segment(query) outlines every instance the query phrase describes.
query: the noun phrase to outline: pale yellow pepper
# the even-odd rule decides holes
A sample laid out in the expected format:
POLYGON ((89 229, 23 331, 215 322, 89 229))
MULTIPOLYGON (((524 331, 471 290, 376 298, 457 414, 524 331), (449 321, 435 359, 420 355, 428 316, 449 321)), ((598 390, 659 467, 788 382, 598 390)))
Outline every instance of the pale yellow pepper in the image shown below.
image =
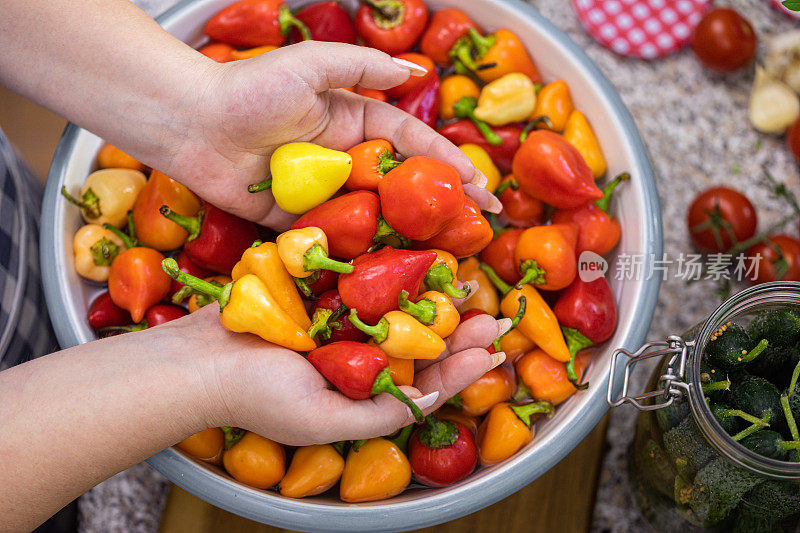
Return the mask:
POLYGON ((474 112, 475 116, 493 126, 500 126, 512 123, 525 121, 534 110, 536 102, 536 94, 534 85, 529 77, 521 73, 510 73, 484 86, 478 99, 478 104, 474 112))
POLYGON ((65 185, 61 191, 63 196, 76 205, 80 207, 83 219, 88 223, 93 223, 101 226, 106 222, 117 228, 123 228, 127 223, 127 212, 131 210, 146 182, 145 174, 137 170, 118 168, 100 169, 90 174, 81 188, 79 198, 75 198, 68 193, 65 185))
POLYGON ((328 258, 328 240, 322 229, 312 226, 308 227, 290 230, 279 235, 276 240, 278 253, 289 274, 297 278, 305 278, 310 276, 316 271, 322 269, 330 270, 340 273, 349 273, 353 271, 353 265, 328 258))
POLYGON ((582 112, 578 110, 575 110, 569 115, 562 135, 570 144, 574 146, 583 157, 587 164, 590 168, 595 179, 600 177, 605 174, 607 166, 603 153, 598 140, 590 124, 582 112))
POLYGON ((81 276, 92 281, 101 282, 106 282, 109 276, 110 266, 114 257, 128 248, 121 238, 113 232, 95 224, 87 224, 80 228, 76 233, 73 239, 73 246, 75 270, 81 276))
POLYGON ((487 179, 487 183, 485 187, 488 191, 493 192, 499 184, 501 179, 501 174, 489 155, 483 148, 476 144, 469 143, 458 146, 466 154, 473 164, 487 179))

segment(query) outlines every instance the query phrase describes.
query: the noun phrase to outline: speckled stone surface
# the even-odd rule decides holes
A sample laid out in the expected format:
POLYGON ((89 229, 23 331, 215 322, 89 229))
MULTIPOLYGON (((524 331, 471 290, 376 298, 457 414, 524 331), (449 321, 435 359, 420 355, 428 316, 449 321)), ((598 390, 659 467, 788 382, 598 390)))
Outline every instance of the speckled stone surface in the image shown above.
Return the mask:
MULTIPOLYGON (((657 177, 663 211, 666 260, 677 260, 679 254, 693 253, 686 232, 686 209, 696 193, 713 185, 730 185, 746 193, 758 210, 760 228, 765 229, 782 217, 787 207, 773 198, 763 184, 762 165, 766 165, 775 177, 785 182, 793 191, 800 192, 798 169, 780 138, 759 134, 748 125, 747 104, 753 69, 731 76, 711 74, 699 64, 689 49, 659 61, 647 62, 621 58, 597 44, 583 31, 567 0, 531 0, 532 4, 579 43, 616 86, 633 115, 648 147, 657 177)), ((80 529, 85 532, 115 531, 148 532, 157 530, 167 488, 167 480, 143 463, 116 476, 86 493, 80 500, 80 529)), ((592 529, 604 532, 635 532, 649 529, 639 516, 626 481, 625 451, 631 438, 636 412, 629 406, 614 410, 608 432, 608 451, 603 464, 592 529)), ((662 287, 649 338, 655 340, 673 333, 679 334, 708 315, 720 301, 713 293, 715 285, 712 281, 702 281, 689 286, 676 275, 672 264, 662 287)), ((793 28, 797 25, 771 9, 766 0, 731 0, 723 3, 735 8, 749 19, 763 43, 770 36, 793 28)), ((157 14, 174 2, 161 0, 139 0, 151 14, 157 14)), ((791 224, 784 232, 797 236, 797 224, 791 224)), ((644 370, 638 380, 640 388, 650 372, 644 370)))

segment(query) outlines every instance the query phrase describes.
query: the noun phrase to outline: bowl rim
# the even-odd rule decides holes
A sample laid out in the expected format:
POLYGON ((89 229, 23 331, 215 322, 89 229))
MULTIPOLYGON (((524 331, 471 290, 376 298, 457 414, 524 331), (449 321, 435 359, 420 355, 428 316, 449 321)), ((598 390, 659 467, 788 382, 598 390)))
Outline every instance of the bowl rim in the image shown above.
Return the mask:
MULTIPOLYGON (((605 399, 609 372, 614 371, 615 383, 620 383, 623 367, 606 370, 603 378, 595 381, 583 408, 575 411, 570 423, 552 431, 550 438, 560 444, 508 460, 489 476, 447 489, 436 491, 426 497, 392 503, 380 502, 352 505, 329 505, 303 500, 275 497, 265 502, 265 493, 218 475, 213 469, 201 467, 177 450, 169 448, 149 458, 147 462, 177 485, 212 504, 250 519, 280 527, 310 531, 389 531, 401 529, 410 530, 445 522, 479 510, 502 499, 526 485, 550 469, 586 437, 609 409, 605 399), (521 468, 536 455, 536 463, 528 468, 521 468), (494 482, 502 475, 503 483, 494 482)), ((633 154, 632 172, 640 177, 646 217, 642 235, 646 248, 645 262, 661 256, 663 249, 661 210, 653 169, 644 143, 633 118, 612 83, 576 42, 531 6, 521 0, 489 0, 505 5, 527 20, 543 35, 565 49, 594 80, 598 90, 606 99, 633 154)), ((47 210, 57 199, 67 160, 82 130, 70 122, 65 129, 53 157, 42 206, 40 253, 43 274, 58 272, 54 244, 63 237, 56 223, 55 210, 47 210)), ((645 341, 655 309, 661 281, 659 275, 640 282, 631 315, 639 318, 630 327, 621 347, 632 348, 645 341)), ((62 347, 73 346, 81 342, 70 321, 68 293, 53 275, 43 275, 46 301, 55 332, 62 347)), ((163 26, 197 0, 183 0, 155 19, 163 26)))

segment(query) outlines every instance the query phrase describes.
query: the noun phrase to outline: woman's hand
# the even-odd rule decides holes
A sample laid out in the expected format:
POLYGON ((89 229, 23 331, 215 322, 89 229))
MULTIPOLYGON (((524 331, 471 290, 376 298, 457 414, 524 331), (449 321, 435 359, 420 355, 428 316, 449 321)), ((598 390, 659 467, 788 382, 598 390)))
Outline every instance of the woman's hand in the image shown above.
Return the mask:
MULTIPOLYGON (((367 400, 352 400, 339 393, 302 355, 268 343, 253 335, 230 333, 219 324, 217 304, 213 304, 189 316, 160 327, 173 328, 171 335, 197 342, 202 346, 204 375, 208 419, 205 423, 208 427, 226 425, 242 427, 282 443, 292 445, 305 445, 374 437, 388 434, 414 421, 406 406, 388 394, 382 394, 367 400)), ((401 387, 427 415, 503 360, 503 354, 489 354, 484 348, 511 325, 508 319, 496 320, 486 314, 466 321, 447 339, 448 349, 436 362, 416 374, 414 387, 401 387)))
POLYGON ((459 171, 467 193, 484 209, 499 211, 500 203, 483 188, 487 181, 458 148, 420 121, 393 106, 346 91, 334 89, 359 85, 367 88, 384 89, 400 84, 415 72, 384 53, 373 49, 345 44, 308 41, 279 49, 249 60, 208 65, 203 74, 205 88, 198 93, 196 104, 185 108, 194 114, 192 124, 175 156, 157 168, 186 185, 215 205, 243 217, 277 229, 284 229, 294 218, 276 207, 270 192, 248 193, 247 186, 269 177, 269 157, 280 144, 296 141, 310 141, 333 149, 346 150, 365 139, 382 138, 389 140, 403 156, 426 155, 448 162, 459 171))

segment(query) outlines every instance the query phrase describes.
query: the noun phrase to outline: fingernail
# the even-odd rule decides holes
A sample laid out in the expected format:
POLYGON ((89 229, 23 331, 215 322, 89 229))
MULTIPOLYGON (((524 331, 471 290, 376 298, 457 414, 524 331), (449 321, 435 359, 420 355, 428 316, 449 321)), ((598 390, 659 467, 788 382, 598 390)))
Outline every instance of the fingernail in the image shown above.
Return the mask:
POLYGON ((490 370, 497 367, 498 366, 504 362, 506 358, 506 356, 505 352, 496 352, 492 354, 491 353, 492 361, 492 365, 490 368, 490 370))
POLYGON ((421 66, 410 61, 398 58, 392 58, 393 61, 400 66, 410 69, 410 76, 421 77, 427 74, 428 70, 421 66))
POLYGON ((492 213, 499 214, 503 209, 503 205, 495 196, 490 194, 489 197, 488 204, 486 210, 492 213))
POLYGON ((476 171, 476 175, 473 178, 470 183, 478 187, 485 188, 488 183, 488 180, 480 171, 476 171))
POLYGON ((433 405, 438 398, 439 394, 438 390, 433 392, 419 398, 412 399, 412 402, 416 404, 419 408, 423 410, 433 405))
POLYGON ((512 323, 512 319, 508 318, 505 318, 497 320, 498 332, 498 337, 503 335, 511 329, 512 323))

